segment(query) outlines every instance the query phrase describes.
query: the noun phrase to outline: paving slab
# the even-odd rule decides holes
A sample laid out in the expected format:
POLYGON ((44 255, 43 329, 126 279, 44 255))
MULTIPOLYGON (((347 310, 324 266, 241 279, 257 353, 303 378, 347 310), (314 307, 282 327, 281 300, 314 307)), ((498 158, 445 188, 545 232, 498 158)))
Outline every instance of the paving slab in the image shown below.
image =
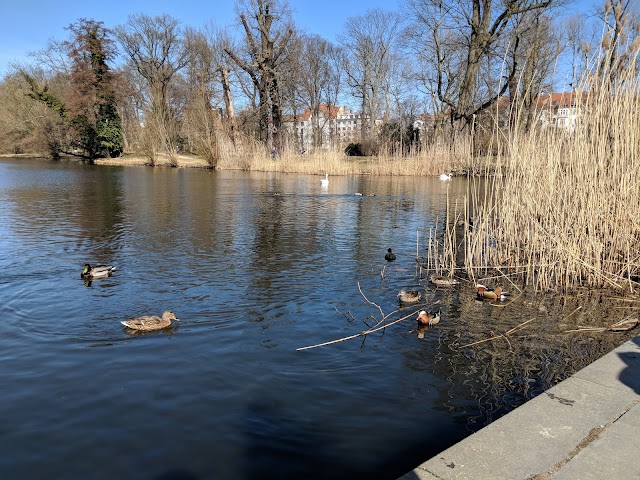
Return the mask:
POLYGON ((407 480, 520 479, 538 480, 599 479, 640 479, 640 436, 638 426, 640 411, 640 336, 616 349, 557 385, 417 467, 401 478, 407 480))
POLYGON ((592 382, 601 384, 620 391, 631 391, 636 393, 640 393, 640 335, 635 338, 626 342, 620 346, 574 374, 572 378, 581 378, 592 382))
POLYGON ((640 453, 640 405, 636 405, 613 423, 590 445, 579 452, 551 478, 555 480, 600 480, 605 479, 628 480, 640 480, 640 462, 636 460, 640 453))

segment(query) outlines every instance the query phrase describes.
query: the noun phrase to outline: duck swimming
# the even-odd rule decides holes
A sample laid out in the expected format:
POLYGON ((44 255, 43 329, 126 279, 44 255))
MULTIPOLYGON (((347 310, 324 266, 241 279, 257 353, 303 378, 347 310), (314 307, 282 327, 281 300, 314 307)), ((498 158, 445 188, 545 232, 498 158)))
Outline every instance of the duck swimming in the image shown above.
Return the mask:
POLYGON ((172 320, 180 321, 178 320, 172 311, 167 310, 162 315, 162 317, 154 316, 143 316, 124 321, 120 321, 123 325, 131 329, 141 331, 151 331, 164 329, 170 326, 172 320))
POLYGON ((420 324, 425 325, 433 326, 439 323, 441 318, 441 312, 442 311, 438 310, 434 312, 428 312, 424 310, 421 310, 418 315, 417 320, 420 324))
POLYGON ((418 291, 401 289, 398 294, 397 297, 401 303, 416 303, 422 300, 423 296, 422 292, 418 291))
POLYGON ((451 286, 456 285, 460 282, 457 279, 445 276, 439 275, 434 275, 436 274, 429 276, 429 281, 433 284, 439 286, 451 286))
POLYGON ((488 289, 485 285, 479 284, 475 287, 477 294, 477 298, 481 300, 484 299, 495 300, 500 301, 505 300, 509 296, 509 292, 503 291, 501 287, 497 287, 494 289, 488 289))
POLYGON ((391 248, 388 248, 387 253, 385 256, 385 260, 389 261, 393 261, 396 260, 396 255, 393 253, 391 248))
POLYGON ((90 264, 85 264, 84 268, 81 274, 81 278, 88 279, 102 278, 106 277, 111 276, 113 272, 116 268, 112 266, 106 265, 97 265, 92 267, 90 264))

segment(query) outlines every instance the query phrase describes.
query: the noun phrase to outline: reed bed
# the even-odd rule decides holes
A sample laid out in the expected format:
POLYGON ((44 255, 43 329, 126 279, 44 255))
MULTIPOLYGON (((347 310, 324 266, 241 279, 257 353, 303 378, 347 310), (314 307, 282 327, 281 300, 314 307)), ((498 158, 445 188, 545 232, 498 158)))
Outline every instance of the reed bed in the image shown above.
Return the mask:
POLYGON ((574 130, 551 128, 538 124, 528 131, 515 129, 508 138, 495 137, 495 142, 507 142, 508 156, 500 154, 495 157, 494 175, 481 185, 472 181, 468 217, 473 219, 473 228, 465 237, 465 266, 471 277, 488 275, 492 272, 517 275, 524 285, 532 285, 536 290, 551 291, 570 290, 583 286, 594 288, 635 289, 640 276, 640 115, 640 91, 635 65, 631 65, 613 84, 608 74, 586 77, 582 85, 583 94, 579 99, 579 118, 574 130))
POLYGON ((234 169, 312 174, 347 175, 380 175, 429 176, 436 175, 446 172, 462 172, 468 166, 471 155, 470 150, 466 144, 459 144, 456 149, 443 145, 435 145, 424 149, 419 153, 405 156, 382 153, 373 157, 349 157, 340 151, 319 149, 309 154, 299 154, 295 149, 286 149, 273 157, 258 141, 246 138, 236 147, 221 139, 219 146, 220 157, 215 167, 223 169, 234 169))

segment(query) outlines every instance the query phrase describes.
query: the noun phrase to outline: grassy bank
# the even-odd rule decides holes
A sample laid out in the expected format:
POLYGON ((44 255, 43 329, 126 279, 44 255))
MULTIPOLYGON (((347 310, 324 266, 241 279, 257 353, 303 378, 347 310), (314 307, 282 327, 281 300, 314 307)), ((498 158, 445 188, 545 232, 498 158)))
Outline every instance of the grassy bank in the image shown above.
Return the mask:
POLYGON ((406 156, 380 155, 373 157, 364 157, 346 156, 342 151, 326 150, 316 150, 315 152, 301 155, 292 148, 279 153, 275 158, 265 154, 265 149, 257 145, 250 145, 245 144, 237 149, 226 148, 221 150, 220 158, 217 163, 217 168, 226 169, 237 169, 259 171, 272 171, 309 174, 350 175, 370 174, 375 175, 417 175, 421 176, 434 175, 451 171, 463 172, 470 163, 471 153, 467 146, 458 146, 454 151, 447 146, 426 148, 418 154, 406 156))
MULTIPOLYGON (((405 157, 391 156, 363 157, 349 157, 339 152, 331 151, 322 151, 303 155, 286 152, 273 158, 265 154, 263 149, 252 151, 248 153, 232 152, 222 156, 217 162, 215 167, 224 170, 241 170, 312 174, 347 175, 395 175, 422 176, 437 175, 444 172, 453 172, 464 173, 469 166, 471 155, 463 156, 453 156, 446 152, 434 148, 423 154, 405 157)), ((175 155, 171 158, 166 155, 157 155, 154 166, 165 167, 196 168, 210 168, 211 166, 205 159, 196 155, 175 155)), ((99 165, 144 166, 150 165, 146 157, 134 154, 129 154, 118 158, 108 159, 99 159, 94 162, 99 165)))

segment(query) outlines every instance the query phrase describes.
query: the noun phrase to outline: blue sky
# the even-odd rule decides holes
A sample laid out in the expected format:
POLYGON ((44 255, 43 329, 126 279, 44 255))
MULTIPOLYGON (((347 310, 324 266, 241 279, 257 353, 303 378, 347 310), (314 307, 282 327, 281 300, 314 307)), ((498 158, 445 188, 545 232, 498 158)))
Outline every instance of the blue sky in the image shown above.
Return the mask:
MULTIPOLYGON (((28 52, 44 49, 49 39, 63 40, 67 38, 65 27, 83 17, 104 22, 106 26, 111 28, 126 22, 129 14, 144 13, 150 15, 169 14, 189 26, 200 27, 210 21, 219 26, 230 26, 235 24, 234 0, 113 0, 102 2, 94 0, 61 0, 53 1, 33 0, 3 0, 0 18, 0 78, 7 72, 11 61, 25 61, 28 52)), ((296 24, 307 32, 318 34, 333 42, 348 17, 360 15, 369 9, 378 7, 387 10, 397 10, 398 0, 291 0, 290 4, 296 24)))
MULTIPOLYGON (((49 39, 62 40, 67 38, 65 27, 83 17, 104 22, 110 28, 125 23, 130 14, 143 13, 150 15, 169 14, 189 26, 200 27, 210 21, 219 26, 235 25, 234 0, 113 0, 102 2, 94 0, 61 0, 53 1, 33 0, 2 0, 0 20, 0 79, 8 71, 10 63, 14 61, 23 62, 28 61, 27 53, 45 48, 49 39)), ((335 41, 347 18, 359 15, 372 8, 398 11, 401 0, 290 0, 294 19, 299 27, 309 33, 316 33, 331 41, 335 41)), ((603 3, 601 0, 581 0, 573 3, 573 8, 580 9, 603 3)))

